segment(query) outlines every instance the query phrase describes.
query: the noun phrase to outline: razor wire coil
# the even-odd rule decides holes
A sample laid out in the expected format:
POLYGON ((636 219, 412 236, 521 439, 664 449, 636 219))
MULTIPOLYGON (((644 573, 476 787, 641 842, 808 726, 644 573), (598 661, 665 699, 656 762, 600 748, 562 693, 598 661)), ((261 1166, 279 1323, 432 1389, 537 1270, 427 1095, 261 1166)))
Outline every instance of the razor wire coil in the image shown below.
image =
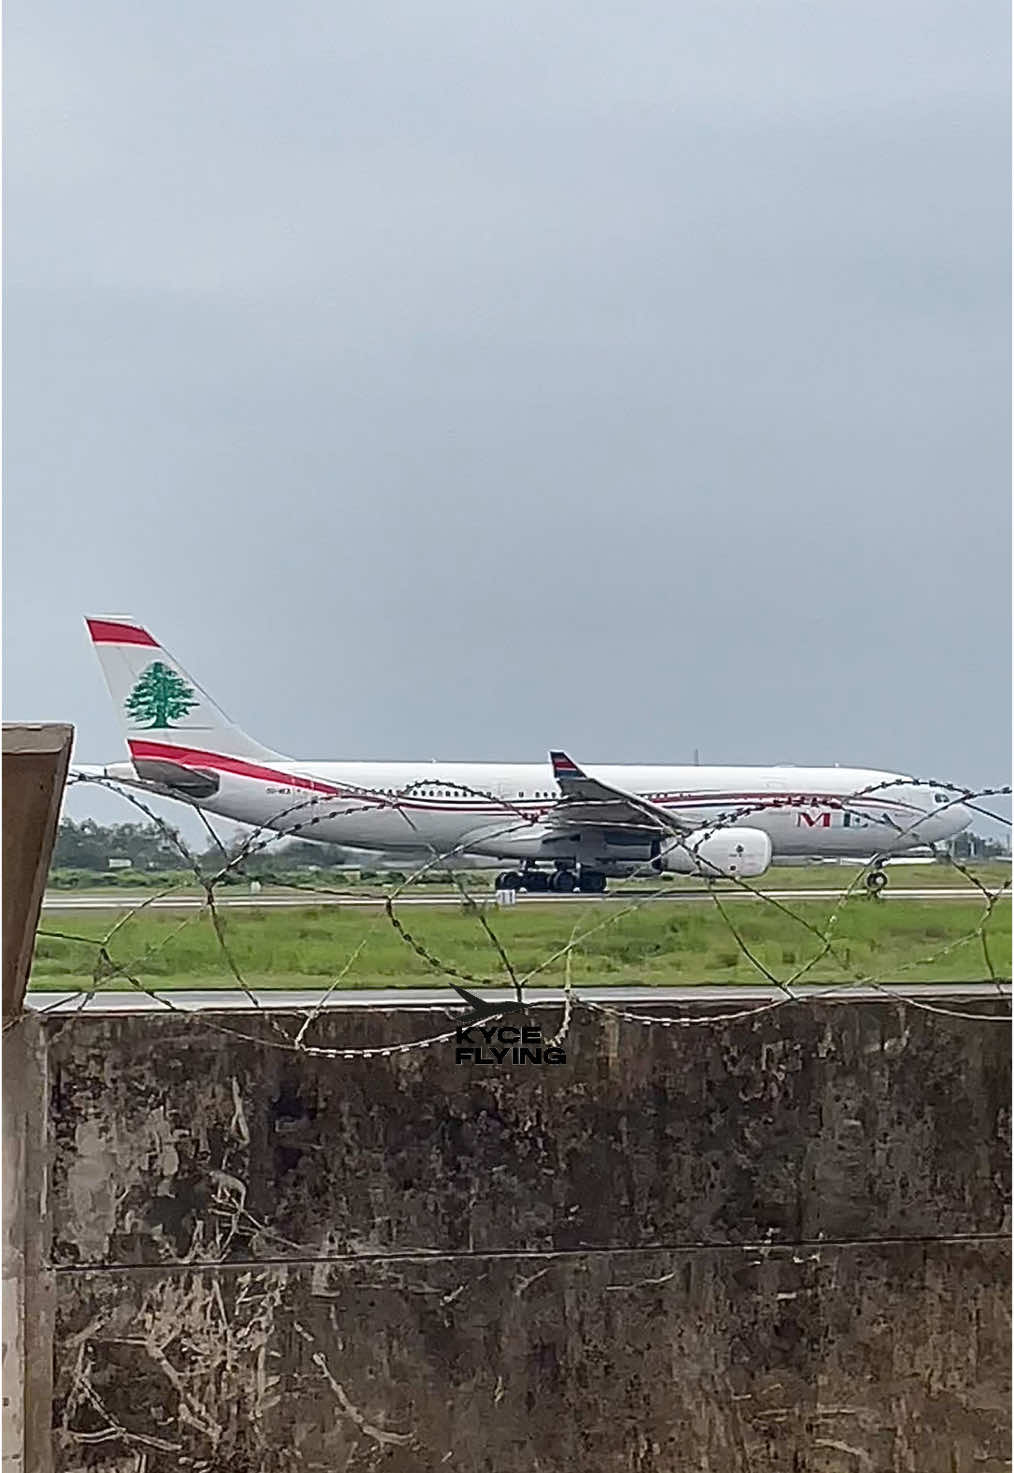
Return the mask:
MULTIPOLYGON (((746 963, 781 996, 739 1008, 672 1017, 643 1013, 580 995, 573 986, 572 962, 583 941, 668 894, 665 886, 631 896, 615 890, 612 903, 583 930, 579 916, 568 939, 526 970, 519 968, 488 914, 483 895, 473 894, 452 862, 468 848, 465 842, 440 850, 420 833, 409 802, 434 783, 429 779, 414 781, 395 793, 346 786, 339 796, 316 793, 281 808, 269 824, 256 825, 230 856, 206 814, 197 809, 223 862, 209 874, 173 827, 142 798, 114 778, 73 775, 70 784, 89 784, 116 792, 149 820, 175 851, 203 899, 161 939, 132 960, 118 961, 109 949, 130 920, 177 892, 177 884, 158 890, 123 911, 101 938, 40 927, 38 937, 72 941, 96 948, 90 988, 81 990, 80 1010, 101 986, 115 979, 187 1019, 197 1018, 223 1035, 316 1056, 343 1060, 398 1056, 449 1041, 457 1029, 380 1047, 345 1049, 308 1042, 307 1033, 352 972, 375 927, 385 920, 399 940, 435 974, 444 977, 459 996, 449 996, 447 1007, 460 1007, 465 998, 457 984, 485 987, 510 983, 516 1008, 535 1001, 524 989, 557 962, 565 967, 561 1021, 551 1041, 555 1046, 565 1039, 578 1009, 635 1025, 673 1029, 741 1021, 769 1011, 864 986, 931 1013, 969 1020, 1010 1023, 1010 1014, 980 1013, 939 1006, 862 973, 825 986, 810 985, 805 994, 793 990, 822 960, 829 959, 844 970, 836 928, 848 905, 863 894, 866 877, 883 856, 868 859, 843 889, 822 926, 739 876, 723 876, 734 889, 704 891, 746 963), (380 804, 400 812, 428 858, 379 898, 381 905, 362 937, 313 1003, 297 1009, 301 1022, 294 1036, 287 1030, 278 1009, 266 1006, 237 963, 217 901, 219 889, 250 859, 285 837, 312 838, 314 828, 337 817, 375 809, 380 804), (227 971, 249 1005, 265 1018, 270 1033, 257 1037, 173 1001, 172 994, 142 980, 146 966, 201 916, 208 917, 227 971), (398 910, 399 902, 435 868, 447 869, 464 911, 476 921, 501 969, 500 975, 478 974, 441 955, 414 934, 398 910), (782 913, 814 938, 813 953, 782 978, 751 947, 725 902, 735 893, 747 894, 782 913)), ((952 854, 945 857, 983 903, 976 924, 927 958, 913 957, 903 968, 934 962, 960 946, 979 941, 988 978, 1004 993, 985 934, 999 902, 1010 895, 1010 880, 992 888, 952 854)), ((937 811, 963 803, 1009 827, 1007 819, 981 806, 983 801, 1011 796, 1009 785, 974 789, 933 779, 884 779, 846 797, 820 796, 821 806, 842 809, 903 784, 948 794, 937 811)), ((690 834, 673 818, 671 841, 692 855, 708 837, 765 811, 813 804, 813 796, 777 796, 728 808, 690 834)), ((483 835, 487 842, 538 822, 546 805, 514 801, 469 785, 440 779, 441 790, 495 806, 506 827, 483 835)), ((331 886, 303 880, 286 886, 312 897, 344 897, 331 886)), ((651 860, 635 866, 626 882, 655 874, 651 860)), ((919 829, 924 813, 905 829, 897 824, 899 840, 919 829)), ((484 1019, 500 1018, 503 1005, 490 1002, 484 1019)), ((43 1014, 61 1003, 36 1008, 43 1014)))

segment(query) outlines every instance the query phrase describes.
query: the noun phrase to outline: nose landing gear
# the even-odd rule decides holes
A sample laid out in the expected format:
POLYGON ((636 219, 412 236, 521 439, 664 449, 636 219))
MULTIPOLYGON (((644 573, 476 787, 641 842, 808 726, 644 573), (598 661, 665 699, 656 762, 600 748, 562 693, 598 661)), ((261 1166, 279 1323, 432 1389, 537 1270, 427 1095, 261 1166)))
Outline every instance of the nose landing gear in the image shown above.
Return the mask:
POLYGON ((888 882, 888 877, 881 867, 876 866, 866 875, 865 884, 868 895, 874 898, 879 897, 887 886, 888 882))

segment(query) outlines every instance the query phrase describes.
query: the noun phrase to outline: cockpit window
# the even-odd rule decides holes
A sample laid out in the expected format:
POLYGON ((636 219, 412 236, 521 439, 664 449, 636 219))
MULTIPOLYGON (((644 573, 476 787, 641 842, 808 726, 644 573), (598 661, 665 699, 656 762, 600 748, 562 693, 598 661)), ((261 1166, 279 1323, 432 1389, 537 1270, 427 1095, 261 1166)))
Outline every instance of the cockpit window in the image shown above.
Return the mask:
POLYGON ((950 801, 950 798, 948 794, 939 792, 934 794, 934 801, 938 804, 946 803, 950 801))

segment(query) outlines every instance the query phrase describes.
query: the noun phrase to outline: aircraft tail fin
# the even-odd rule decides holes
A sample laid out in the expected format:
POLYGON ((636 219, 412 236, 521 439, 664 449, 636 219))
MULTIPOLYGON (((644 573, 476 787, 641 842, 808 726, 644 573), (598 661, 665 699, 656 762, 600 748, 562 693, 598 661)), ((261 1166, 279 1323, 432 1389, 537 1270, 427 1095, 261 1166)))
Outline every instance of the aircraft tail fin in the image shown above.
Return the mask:
POLYGON ((246 735, 141 624, 128 616, 89 616, 86 622, 133 759, 161 759, 190 765, 198 755, 212 753, 249 761, 278 760, 279 755, 246 735))

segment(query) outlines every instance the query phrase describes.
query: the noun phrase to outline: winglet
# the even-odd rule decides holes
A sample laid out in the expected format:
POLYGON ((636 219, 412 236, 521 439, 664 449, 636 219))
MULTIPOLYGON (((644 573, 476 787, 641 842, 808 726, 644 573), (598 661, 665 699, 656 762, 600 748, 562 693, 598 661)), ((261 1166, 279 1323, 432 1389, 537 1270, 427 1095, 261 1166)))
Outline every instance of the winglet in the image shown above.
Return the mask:
POLYGON ((555 778, 559 781, 564 778, 572 779, 585 777, 582 769, 563 751, 550 751, 550 757, 555 778))
POLYGON ((564 822, 569 817, 583 823, 622 824, 625 828, 642 827, 682 833, 689 825, 677 815, 631 791, 624 791, 584 771, 563 751, 550 751, 550 757, 555 778, 560 789, 562 800, 555 810, 555 822, 564 822))

